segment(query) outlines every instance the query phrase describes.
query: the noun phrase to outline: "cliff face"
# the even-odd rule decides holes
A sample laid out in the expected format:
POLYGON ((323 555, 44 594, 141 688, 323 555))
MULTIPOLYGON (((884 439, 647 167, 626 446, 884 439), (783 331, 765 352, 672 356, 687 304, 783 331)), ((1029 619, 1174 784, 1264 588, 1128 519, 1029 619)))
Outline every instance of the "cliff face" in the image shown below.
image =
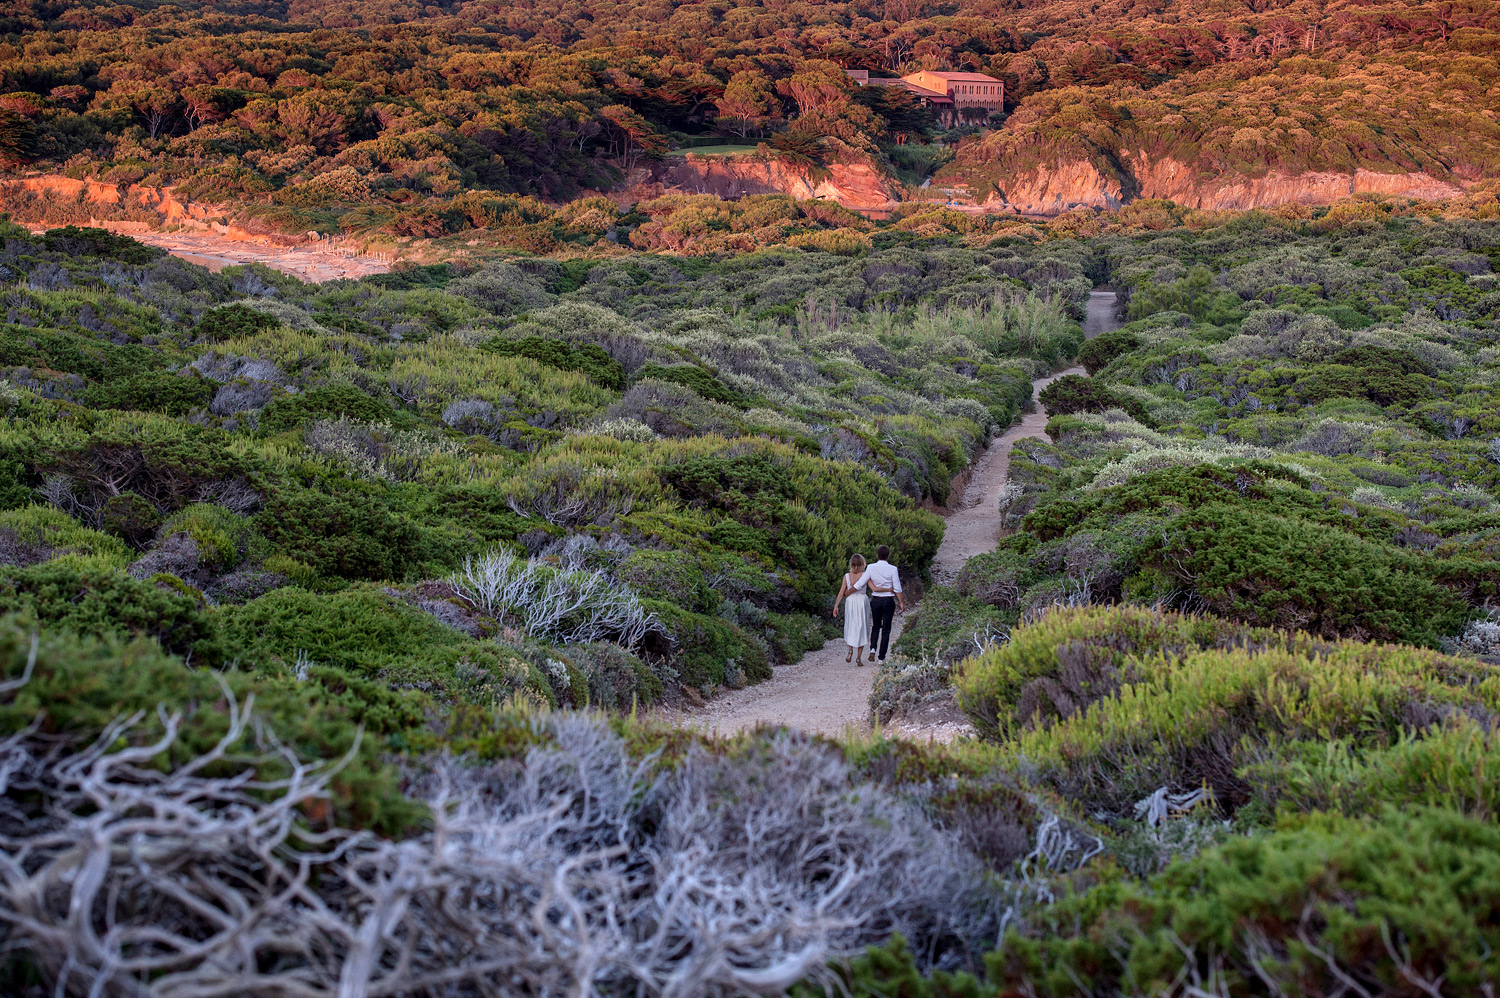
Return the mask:
MULTIPOLYGON (((1114 209, 1139 198, 1166 199, 1194 209, 1240 210, 1289 204, 1326 205, 1360 194, 1374 193, 1434 200, 1463 196, 1463 186, 1422 174, 1389 174, 1360 169, 1352 173, 1311 172, 1294 175, 1275 171, 1260 177, 1236 176, 1202 177, 1191 165, 1171 158, 1153 158, 1138 150, 1123 157, 1118 169, 1103 169, 1088 160, 1063 161, 1003 180, 998 191, 978 207, 995 212, 1014 212, 1030 216, 1055 216, 1077 208, 1114 209)), ((689 156, 669 160, 655 168, 650 179, 664 188, 731 198, 754 194, 783 193, 802 199, 827 196, 852 209, 886 208, 901 197, 899 185, 872 163, 834 164, 824 177, 814 177, 808 169, 754 156, 689 156)))
POLYGON ((92 218, 91 224, 120 234, 141 235, 166 227, 212 234, 227 240, 291 246, 309 241, 309 237, 252 231, 241 226, 218 221, 225 213, 224 206, 178 199, 173 187, 152 187, 136 184, 124 185, 52 175, 20 178, 9 182, 35 193, 48 195, 60 200, 81 200, 90 205, 129 209, 135 219, 92 218), (141 214, 155 217, 140 219, 141 214))
MULTIPOLYGON (((137 184, 125 186, 91 180, 78 180, 56 175, 20 178, 17 182, 24 188, 37 193, 50 194, 72 199, 81 196, 90 204, 120 206, 147 209, 159 215, 161 225, 179 225, 204 224, 221 213, 217 206, 177 200, 172 188, 147 187, 137 184)), ((139 226, 149 222, 137 222, 139 226)))
POLYGON ((1285 204, 1326 205, 1360 194, 1375 193, 1433 200, 1462 196, 1466 191, 1460 185, 1423 174, 1388 174, 1359 169, 1352 173, 1310 172, 1295 175, 1273 172, 1261 177, 1233 176, 1203 178, 1189 165, 1171 158, 1151 159, 1143 151, 1124 157, 1121 170, 1104 172, 1088 161, 1059 162, 1050 168, 1028 172, 1006 182, 984 204, 985 209, 1043 216, 1055 215, 1077 208, 1114 208, 1137 198, 1166 199, 1194 209, 1231 210, 1271 207, 1285 204))
POLYGON ((788 164, 780 160, 748 155, 728 156, 702 156, 690 154, 682 158, 674 157, 656 167, 652 179, 667 188, 731 198, 756 194, 784 193, 800 199, 831 198, 850 208, 884 208, 899 198, 895 182, 871 163, 830 164, 824 176, 814 176, 809 169, 788 164))

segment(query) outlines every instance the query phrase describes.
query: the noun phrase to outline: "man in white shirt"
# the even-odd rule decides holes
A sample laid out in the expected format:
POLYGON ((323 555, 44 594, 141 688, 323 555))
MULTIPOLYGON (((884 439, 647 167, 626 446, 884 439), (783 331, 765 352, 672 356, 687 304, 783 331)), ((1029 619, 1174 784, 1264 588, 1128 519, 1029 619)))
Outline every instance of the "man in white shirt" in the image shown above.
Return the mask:
POLYGON ((869 660, 874 661, 878 655, 880 662, 885 660, 895 611, 898 605, 903 613, 905 609, 901 583, 897 569, 888 560, 890 553, 888 546, 882 545, 877 550, 877 561, 870 565, 853 587, 857 590, 868 584, 868 593, 870 598, 871 630, 869 660))

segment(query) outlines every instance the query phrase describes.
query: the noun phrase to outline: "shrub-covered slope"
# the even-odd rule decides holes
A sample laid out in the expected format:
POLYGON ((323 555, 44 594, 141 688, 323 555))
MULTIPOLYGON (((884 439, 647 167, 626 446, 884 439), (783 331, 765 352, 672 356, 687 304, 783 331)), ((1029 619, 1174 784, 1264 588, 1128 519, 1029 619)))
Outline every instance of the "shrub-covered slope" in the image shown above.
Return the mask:
POLYGON ((57 230, 37 239, 9 229, 0 266, 16 284, 0 334, 4 421, 0 429, 0 606, 82 633, 144 635, 197 663, 371 684, 451 702, 493 703, 520 691, 551 704, 629 709, 680 687, 742 686, 821 643, 830 596, 851 552, 889 543, 908 572, 921 573, 941 538, 940 521, 918 504, 941 503, 973 452, 1027 402, 1031 376, 1075 352, 1082 335, 1068 314, 1087 285, 1074 264, 1045 251, 891 250, 854 261, 801 251, 691 265, 653 258, 579 266, 540 259, 499 262, 460 276, 441 267, 437 285, 390 279, 315 287, 257 270, 206 271, 98 230, 57 230), (1017 276, 1042 268, 1050 305, 1017 276))

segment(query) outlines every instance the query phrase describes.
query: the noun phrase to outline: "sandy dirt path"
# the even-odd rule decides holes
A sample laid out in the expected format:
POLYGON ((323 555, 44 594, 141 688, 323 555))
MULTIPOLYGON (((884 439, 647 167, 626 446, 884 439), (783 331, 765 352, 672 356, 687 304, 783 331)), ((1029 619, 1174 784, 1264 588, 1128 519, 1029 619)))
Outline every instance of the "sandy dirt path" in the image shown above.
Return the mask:
POLYGON ((234 240, 210 233, 168 232, 150 232, 131 235, 139 241, 165 249, 172 254, 216 272, 228 266, 259 263, 311 283, 318 283, 345 278, 354 279, 390 271, 389 259, 371 255, 361 255, 338 246, 327 246, 316 242, 290 247, 234 240))
MULTIPOLYGON (((1044 436, 1048 415, 1037 402, 1035 411, 1024 415, 1019 422, 991 441, 989 447, 977 458, 961 498, 953 501, 955 511, 946 519, 944 538, 931 566, 934 581, 941 584, 951 584, 967 559, 995 549, 1002 523, 998 513, 998 501, 1007 481, 1009 457, 1012 446, 1022 438, 1044 436)), ((1060 377, 1070 374, 1085 374, 1083 367, 1074 367, 1033 382, 1033 400, 1037 399, 1044 388, 1060 377)))
MULTIPOLYGON (((1085 375, 1085 370, 1079 365, 1033 383, 1034 411, 1023 416, 1020 422, 990 442, 990 446, 976 459, 973 470, 961 496, 951 500, 954 511, 946 520, 944 538, 932 566, 934 582, 950 584, 968 559, 994 549, 1002 524, 998 511, 998 501, 1007 481, 1009 457, 1013 445, 1022 438, 1044 436, 1048 415, 1038 401, 1042 390, 1060 377, 1072 374, 1085 375)), ((1114 315, 1116 297, 1114 293, 1094 291, 1088 301, 1084 326, 1085 336, 1090 339, 1119 325, 1114 315)))
MULTIPOLYGON (((705 731, 727 734, 753 728, 762 723, 783 725, 830 735, 869 731, 869 698, 876 670, 868 660, 863 666, 843 661, 849 649, 839 637, 792 664, 775 667, 772 679, 717 697, 700 708, 681 711, 669 716, 675 723, 705 731)), ((896 614, 892 637, 900 635, 902 618, 896 614)))
MULTIPOLYGON (((785 725, 828 735, 869 731, 869 700, 876 669, 844 662, 847 646, 836 638, 795 663, 774 668, 773 678, 742 690, 729 692, 700 707, 663 712, 662 717, 682 726, 728 734, 767 724, 785 725)), ((1040 406, 993 441, 977 460, 956 510, 946 520, 944 538, 931 567, 936 583, 950 583, 967 559, 994 549, 1001 525, 997 502, 1006 482, 1010 449, 1021 438, 1043 436, 1048 416, 1040 406)), ((1088 304, 1085 332, 1089 339, 1118 325, 1113 314, 1115 295, 1111 292, 1093 292, 1088 304)), ((952 737, 955 724, 944 716, 930 730, 917 722, 894 724, 892 733, 909 738, 952 737)), ((1033 383, 1034 397, 1059 376, 1085 373, 1082 367, 1073 367, 1033 383)), ((903 617, 897 614, 893 634, 899 636, 903 617)))

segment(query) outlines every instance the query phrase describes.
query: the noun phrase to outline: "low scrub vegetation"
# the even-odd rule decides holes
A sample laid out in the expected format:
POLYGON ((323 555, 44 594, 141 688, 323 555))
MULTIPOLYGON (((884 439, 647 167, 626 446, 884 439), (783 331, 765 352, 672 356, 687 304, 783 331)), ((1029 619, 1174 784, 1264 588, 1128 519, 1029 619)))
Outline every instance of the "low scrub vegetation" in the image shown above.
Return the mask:
POLYGON ((150 639, 198 664, 303 676, 316 683, 369 682, 455 704, 491 705, 519 695, 545 705, 643 707, 688 685, 703 692, 756 681, 821 642, 830 595, 851 551, 890 544, 906 572, 921 575, 940 540, 940 522, 919 504, 942 503, 972 454, 1027 403, 1030 378, 1078 349, 1077 297, 1040 298, 985 251, 891 251, 856 262, 811 250, 701 265, 652 257, 578 265, 543 259, 498 261, 409 287, 378 281, 310 286, 254 268, 213 274, 111 234, 74 228, 37 238, 10 227, 3 259, 19 281, 0 340, 5 407, 0 435, 3 605, 49 628, 150 639))
POLYGON ((1500 985, 1493 938, 1500 494, 1494 222, 1409 215, 1187 217, 1124 212, 1094 234, 953 241, 933 233, 833 254, 817 247, 718 257, 517 258, 310 287, 253 267, 211 274, 104 233, 3 234, 8 308, 0 339, 0 883, 4 991, 125 991, 177 981, 183 992, 487 994, 502 966, 514 991, 828 995, 1481 994, 1500 985), (848 556, 890 544, 918 603, 871 699, 877 720, 961 710, 974 735, 946 746, 853 735, 834 742, 773 728, 722 739, 664 726, 650 706, 756 682, 837 632, 827 610, 848 556), (1029 403, 1030 382, 1081 355, 1091 376, 1054 382, 1046 437, 1019 440, 994 520, 1000 541, 939 586, 929 575, 954 475, 1029 403), (1078 315, 1091 284, 1117 285, 1126 326, 1083 347, 1078 315))

